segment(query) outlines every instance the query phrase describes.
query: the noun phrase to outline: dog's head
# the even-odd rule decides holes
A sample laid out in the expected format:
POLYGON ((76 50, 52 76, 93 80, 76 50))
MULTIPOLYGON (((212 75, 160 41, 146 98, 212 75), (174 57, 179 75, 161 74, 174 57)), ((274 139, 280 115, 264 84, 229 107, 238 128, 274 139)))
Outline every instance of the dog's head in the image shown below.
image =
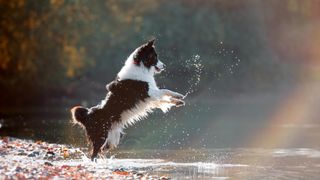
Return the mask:
POLYGON ((157 54, 155 50, 154 43, 155 39, 154 39, 142 45, 136 50, 134 55, 133 56, 133 61, 132 63, 137 66, 143 66, 150 71, 154 72, 155 73, 159 73, 165 69, 165 65, 159 60, 157 54))

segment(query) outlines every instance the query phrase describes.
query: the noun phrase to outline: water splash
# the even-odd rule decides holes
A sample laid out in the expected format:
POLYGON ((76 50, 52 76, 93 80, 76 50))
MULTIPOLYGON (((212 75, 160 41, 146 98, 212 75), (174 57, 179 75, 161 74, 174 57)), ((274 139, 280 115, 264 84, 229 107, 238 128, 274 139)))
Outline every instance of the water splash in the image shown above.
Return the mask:
MULTIPOLYGON (((238 69, 239 64, 240 66, 240 61, 241 61, 237 54, 236 50, 232 49, 225 45, 224 46, 224 42, 220 42, 217 46, 217 48, 215 52, 215 55, 220 58, 221 58, 222 61, 220 62, 222 65, 223 72, 225 75, 230 74, 228 75, 233 75, 238 69)), ((219 81, 220 79, 222 74, 220 73, 218 73, 214 75, 219 81)))
POLYGON ((187 90, 185 96, 194 93, 199 84, 201 80, 201 75, 204 67, 201 60, 199 55, 196 55, 192 57, 185 62, 186 64, 185 66, 189 72, 194 72, 194 73, 190 79, 188 81, 189 88, 187 90))

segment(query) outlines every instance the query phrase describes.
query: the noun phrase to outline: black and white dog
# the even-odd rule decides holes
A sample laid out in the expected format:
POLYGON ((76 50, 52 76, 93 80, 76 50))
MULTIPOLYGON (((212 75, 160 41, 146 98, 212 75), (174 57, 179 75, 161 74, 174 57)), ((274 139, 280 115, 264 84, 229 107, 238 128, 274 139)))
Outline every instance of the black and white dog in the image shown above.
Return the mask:
POLYGON ((90 143, 92 144, 93 148, 91 160, 94 160, 102 149, 111 149, 115 147, 119 144, 120 138, 124 128, 129 125, 131 125, 143 118, 155 108, 159 108, 164 112, 168 111, 173 106, 181 106, 185 104, 183 100, 184 96, 182 94, 165 89, 159 89, 154 79, 154 75, 164 70, 165 66, 162 62, 158 60, 154 45, 154 40, 152 40, 147 43, 139 47, 129 56, 121 70, 118 74, 115 80, 108 84, 106 87, 109 92, 107 93, 106 97, 99 105, 89 108, 78 106, 74 107, 71 111, 73 121, 81 125, 86 130, 86 134, 90 143))

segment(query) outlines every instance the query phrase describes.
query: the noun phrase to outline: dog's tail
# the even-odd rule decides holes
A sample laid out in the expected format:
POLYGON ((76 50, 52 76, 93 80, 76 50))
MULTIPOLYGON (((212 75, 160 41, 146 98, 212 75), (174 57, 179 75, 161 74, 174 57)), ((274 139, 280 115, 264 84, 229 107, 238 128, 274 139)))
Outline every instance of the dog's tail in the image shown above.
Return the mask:
POLYGON ((85 127, 87 125, 88 119, 88 109, 84 107, 80 106, 76 106, 72 108, 71 111, 73 123, 78 124, 79 124, 85 127))

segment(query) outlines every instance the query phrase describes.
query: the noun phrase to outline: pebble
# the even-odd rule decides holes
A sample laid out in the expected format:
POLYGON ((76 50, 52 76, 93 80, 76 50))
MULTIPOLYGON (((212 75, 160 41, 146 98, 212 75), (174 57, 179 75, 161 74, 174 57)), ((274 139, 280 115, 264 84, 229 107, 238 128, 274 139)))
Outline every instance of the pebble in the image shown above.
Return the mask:
POLYGON ((170 178, 163 176, 154 176, 150 175, 145 171, 141 171, 134 169, 130 169, 120 168, 112 170, 107 168, 101 171, 101 169, 95 169, 95 166, 89 165, 84 166, 83 164, 74 165, 66 164, 69 160, 76 160, 81 163, 84 153, 78 149, 64 145, 56 144, 51 144, 40 141, 33 142, 35 141, 17 139, 8 137, 0 137, 0 147, 1 153, 0 160, 1 164, 0 169, 0 179, 161 179, 165 180, 170 178))
POLYGON ((49 166, 53 166, 53 164, 49 162, 45 162, 44 165, 49 166))
POLYGON ((40 155, 40 152, 39 151, 35 151, 33 152, 29 154, 28 153, 28 157, 35 157, 40 155))

